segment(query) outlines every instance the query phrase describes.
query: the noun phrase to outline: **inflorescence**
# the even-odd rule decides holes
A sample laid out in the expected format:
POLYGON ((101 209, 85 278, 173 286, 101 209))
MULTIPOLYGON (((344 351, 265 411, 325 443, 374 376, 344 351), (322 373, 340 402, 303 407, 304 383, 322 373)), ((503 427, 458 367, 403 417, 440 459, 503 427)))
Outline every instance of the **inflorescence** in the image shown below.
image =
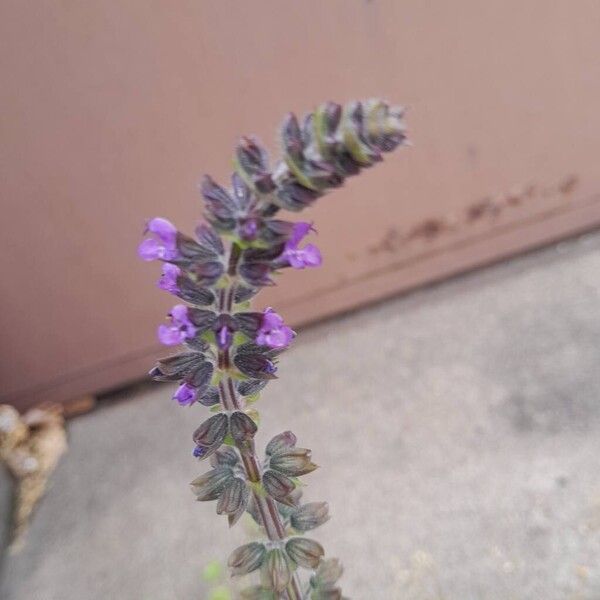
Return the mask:
POLYGON ((298 269, 317 267, 323 262, 318 247, 304 240, 313 230, 312 223, 287 221, 276 218, 281 209, 299 212, 331 189, 341 186, 346 178, 381 160, 384 152, 392 151, 406 141, 401 109, 376 100, 350 102, 343 107, 329 101, 299 120, 292 114, 287 115, 280 132, 283 158, 270 168, 266 152, 254 138, 242 138, 236 149, 230 189, 220 186, 207 175, 201 184, 206 222, 197 226, 194 239, 184 234, 163 217, 149 220, 138 253, 143 260, 164 262, 158 287, 183 300, 169 311, 167 322, 157 328, 160 342, 168 346, 185 346, 183 351, 159 360, 149 374, 157 381, 179 382, 173 397, 182 407, 201 403, 214 413, 194 431, 192 455, 202 461, 209 459, 211 469, 190 484, 199 501, 216 501, 217 514, 227 515, 230 527, 247 511, 262 529, 267 539, 238 547, 228 558, 232 576, 258 571, 261 582, 241 592, 245 600, 291 599, 342 599, 337 582, 343 571, 337 559, 325 559, 321 544, 303 535, 329 519, 326 502, 302 503, 298 478, 316 469, 309 449, 297 447, 295 435, 288 430, 272 439, 266 446, 264 459, 259 459, 254 444, 259 414, 253 406, 265 385, 276 376, 278 355, 294 340, 295 333, 271 307, 259 312, 250 310, 250 301, 262 287, 273 285, 278 274, 287 267, 298 269), (307 578, 300 578, 299 567, 309 571, 307 578))

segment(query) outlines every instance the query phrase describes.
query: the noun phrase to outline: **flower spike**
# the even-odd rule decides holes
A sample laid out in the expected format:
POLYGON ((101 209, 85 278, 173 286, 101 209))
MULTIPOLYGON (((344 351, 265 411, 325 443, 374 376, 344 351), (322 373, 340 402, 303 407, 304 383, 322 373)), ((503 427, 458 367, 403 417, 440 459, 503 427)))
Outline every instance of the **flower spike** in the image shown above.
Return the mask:
POLYGON ((231 527, 248 511, 266 538, 240 546, 231 553, 228 564, 234 577, 255 572, 261 581, 241 591, 241 599, 256 600, 287 598, 297 600, 344 599, 337 583, 343 572, 338 560, 324 557, 324 548, 316 541, 302 536, 330 519, 327 502, 303 503, 300 479, 317 468, 308 448, 296 447, 296 437, 290 430, 277 435, 266 446, 264 459, 259 459, 255 444, 260 419, 254 405, 264 387, 276 377, 278 355, 289 347, 296 334, 273 308, 252 312, 248 302, 264 287, 273 285, 283 268, 302 269, 321 266, 322 255, 316 245, 304 241, 314 229, 311 222, 280 219, 280 210, 299 212, 361 171, 381 161, 384 154, 406 143, 402 109, 376 99, 339 104, 328 101, 300 119, 289 113, 280 130, 281 158, 271 164, 263 146, 253 137, 242 137, 236 148, 230 189, 205 176, 200 186, 207 222, 197 225, 194 238, 182 233, 169 221, 159 216, 148 221, 137 253, 143 260, 164 262, 157 286, 183 300, 170 310, 167 323, 158 327, 158 339, 166 346, 183 345, 182 351, 159 360, 149 374, 154 380, 178 383, 172 398, 181 406, 207 406, 213 412, 193 433, 192 457, 200 462, 208 459, 211 469, 190 483, 198 501, 216 501, 216 513, 226 516, 231 527))

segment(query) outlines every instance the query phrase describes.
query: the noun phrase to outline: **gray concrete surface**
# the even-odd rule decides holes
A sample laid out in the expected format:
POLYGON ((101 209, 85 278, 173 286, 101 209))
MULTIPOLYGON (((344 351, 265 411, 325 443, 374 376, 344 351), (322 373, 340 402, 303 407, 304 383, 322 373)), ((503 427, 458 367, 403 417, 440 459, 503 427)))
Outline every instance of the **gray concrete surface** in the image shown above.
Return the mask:
MULTIPOLYGON (((307 478, 306 498, 329 500, 333 519, 315 533, 330 553, 345 562, 344 591, 354 599, 453 600, 599 600, 600 594, 600 237, 597 233, 416 292, 304 331, 280 365, 280 380, 269 387, 259 406, 263 419, 259 440, 264 442, 273 434, 291 427, 322 468, 307 478)), ((165 384, 128 391, 70 424, 70 451, 57 470, 51 490, 37 513, 23 552, 5 560, 0 596, 5 600, 205 599, 200 570, 209 559, 225 556, 245 535, 243 525, 229 531, 223 519, 214 516, 214 505, 194 503, 187 483, 202 470, 190 456, 190 433, 202 417, 198 409, 180 409, 169 400, 170 388, 165 384)))

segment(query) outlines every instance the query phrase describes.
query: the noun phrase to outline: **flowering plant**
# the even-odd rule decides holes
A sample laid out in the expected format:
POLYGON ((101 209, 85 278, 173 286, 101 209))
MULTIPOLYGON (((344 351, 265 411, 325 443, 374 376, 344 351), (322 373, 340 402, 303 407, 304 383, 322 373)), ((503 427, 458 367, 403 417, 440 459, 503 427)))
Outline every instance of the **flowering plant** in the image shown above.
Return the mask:
POLYGON ((233 576, 259 571, 261 581, 241 593, 246 600, 342 599, 342 593, 337 584, 343 569, 337 559, 325 559, 323 546, 303 534, 328 520, 328 505, 323 502, 302 503, 298 478, 316 469, 309 449, 298 447, 296 437, 290 430, 277 435, 266 446, 264 458, 258 456, 254 440, 259 416, 254 406, 263 387, 276 377, 278 355, 290 345, 296 334, 272 307, 260 312, 250 310, 249 301, 262 287, 273 285, 275 276, 285 268, 303 269, 320 266, 322 258, 317 246, 303 241, 314 230, 310 222, 290 222, 276 218, 280 210, 301 211, 330 189, 340 186, 346 178, 375 163, 405 141, 401 110, 376 99, 345 104, 325 103, 299 122, 293 114, 287 115, 280 132, 283 157, 270 169, 265 149, 253 138, 242 138, 236 149, 231 188, 226 190, 207 176, 202 183, 206 222, 196 227, 194 239, 180 232, 167 219, 155 218, 146 223, 146 237, 139 247, 140 258, 164 262, 158 286, 185 301, 172 307, 167 322, 158 328, 159 341, 168 346, 184 345, 183 351, 159 360, 150 373, 155 380, 180 383, 172 397, 182 406, 202 404, 214 413, 193 432, 193 457, 210 463, 210 470, 190 483, 198 501, 216 501, 216 513, 227 516, 230 527, 247 511, 263 531, 264 541, 248 543, 234 550, 228 562, 233 576), (307 577, 300 577, 300 567, 309 571, 307 577))

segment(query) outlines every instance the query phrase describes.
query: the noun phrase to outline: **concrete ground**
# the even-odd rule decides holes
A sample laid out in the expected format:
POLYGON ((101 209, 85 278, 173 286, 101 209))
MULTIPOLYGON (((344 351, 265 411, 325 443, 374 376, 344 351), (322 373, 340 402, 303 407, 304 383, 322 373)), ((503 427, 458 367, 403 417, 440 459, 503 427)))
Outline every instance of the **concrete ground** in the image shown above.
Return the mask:
MULTIPOLYGON (((291 427, 302 445, 310 447, 322 468, 307 477, 306 498, 329 500, 333 519, 315 533, 330 555, 341 557, 347 569, 343 581, 346 594, 357 599, 448 600, 599 600, 600 588, 600 234, 590 235, 422 290, 302 331, 293 349, 282 358, 279 381, 269 387, 259 405, 263 417, 258 441, 291 427)), ((92 413, 70 422, 70 451, 57 470, 51 489, 36 515, 23 552, 5 559, 0 595, 4 600, 159 600, 207 598, 199 572, 210 559, 223 557, 246 536, 242 524, 229 531, 223 518, 214 516, 214 505, 194 502, 187 483, 203 470, 190 456, 191 432, 202 417, 199 409, 180 409, 169 400, 170 387, 164 384, 125 391, 92 413)))

